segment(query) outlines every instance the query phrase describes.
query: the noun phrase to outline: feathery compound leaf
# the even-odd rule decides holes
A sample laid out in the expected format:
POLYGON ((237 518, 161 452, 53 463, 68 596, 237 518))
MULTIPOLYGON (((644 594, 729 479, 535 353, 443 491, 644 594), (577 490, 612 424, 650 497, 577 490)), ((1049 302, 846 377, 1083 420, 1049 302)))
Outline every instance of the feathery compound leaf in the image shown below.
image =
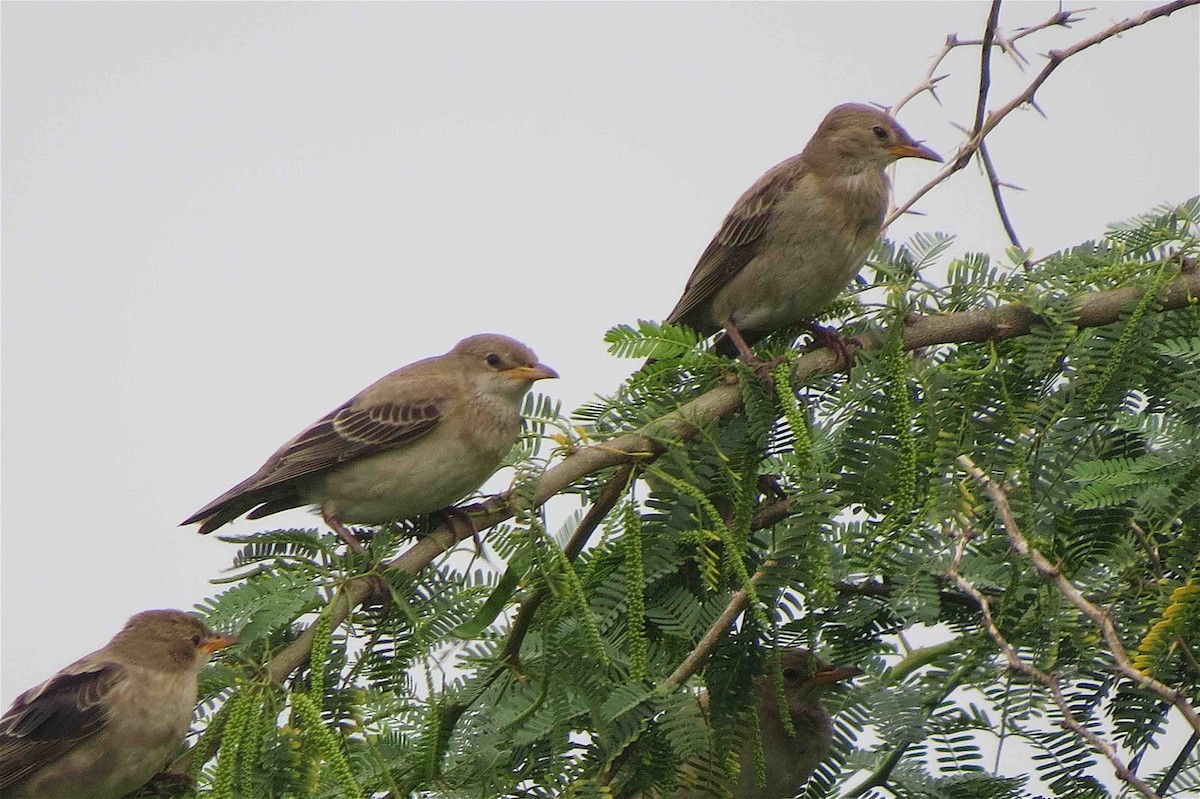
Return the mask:
POLYGON ((609 347, 609 353, 620 358, 651 358, 662 359, 679 357, 694 349, 705 338, 687 326, 670 324, 661 324, 645 320, 638 320, 637 327, 626 325, 617 325, 607 331, 604 338, 609 347))

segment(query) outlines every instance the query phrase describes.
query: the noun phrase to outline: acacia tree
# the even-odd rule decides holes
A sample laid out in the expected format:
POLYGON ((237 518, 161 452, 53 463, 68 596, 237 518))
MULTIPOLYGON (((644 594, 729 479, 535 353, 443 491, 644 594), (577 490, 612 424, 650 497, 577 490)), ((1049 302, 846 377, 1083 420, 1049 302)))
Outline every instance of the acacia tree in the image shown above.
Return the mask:
MULTIPOLYGON (((1009 220, 985 138, 1072 55, 1197 1, 1181 0, 1148 11, 1050 55, 1024 90, 988 114, 992 52, 1019 54, 1020 39, 1077 19, 1065 10, 1034 27, 1005 35, 995 1, 979 41, 950 40, 920 85, 892 109, 936 88, 938 63, 956 47, 975 47, 981 55, 977 103, 963 143, 938 176, 896 208, 893 218, 977 157, 1013 246, 1003 260, 977 253, 942 263, 952 238, 934 233, 878 247, 858 284, 827 314, 863 343, 853 363, 778 334, 759 347, 763 360, 781 359, 770 380, 712 353, 686 327, 617 326, 606 336, 614 356, 656 359, 612 395, 566 416, 541 396, 527 402, 527 436, 510 458, 515 488, 469 508, 494 557, 479 559, 466 525, 401 524, 365 531, 366 552, 348 553, 333 534, 281 529, 241 537, 228 587, 201 606, 214 625, 238 630, 246 646, 205 673, 200 734, 178 764, 198 776, 197 794, 217 797, 670 795, 681 761, 730 762, 728 725, 749 707, 748 680, 774 647, 803 645, 868 673, 829 703, 836 712, 836 749, 809 782, 803 796, 1106 797, 1121 791, 1154 797, 1200 790, 1200 715, 1200 308, 1200 198, 1163 206, 1072 249, 1033 262, 1009 220), (724 684, 729 708, 710 730, 687 685, 724 684), (1142 767, 1146 751, 1172 746, 1161 768, 1142 767)), ((722 796, 733 764, 701 772, 702 786, 722 796)))

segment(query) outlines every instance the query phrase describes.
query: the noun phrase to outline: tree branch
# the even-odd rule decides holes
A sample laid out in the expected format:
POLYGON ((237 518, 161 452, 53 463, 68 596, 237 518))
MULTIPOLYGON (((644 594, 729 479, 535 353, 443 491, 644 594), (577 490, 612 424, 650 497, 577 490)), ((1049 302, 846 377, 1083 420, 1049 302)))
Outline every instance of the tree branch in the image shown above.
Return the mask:
MULTIPOLYGON (((620 464, 651 460, 666 448, 656 438, 688 440, 702 427, 741 408, 742 396, 739 387, 722 385, 637 431, 575 451, 542 475, 532 504, 538 506, 586 476, 620 464)), ((904 349, 911 350, 939 344, 964 343, 1003 339, 1028 334, 1039 317, 1024 304, 1011 304, 990 309, 922 317, 905 326, 904 349)), ((441 525, 384 567, 413 575, 471 533, 441 525)), ((1090 293, 1082 299, 1075 324, 1083 329, 1117 322, 1122 308, 1142 295, 1135 286, 1090 293)), ((793 385, 798 385, 819 374, 843 370, 847 367, 836 352, 822 348, 804 352, 793 365, 793 385)), ((269 663, 271 678, 278 684, 308 660, 313 634, 311 627, 269 663)), ((335 600, 331 612, 334 628, 345 622, 352 610, 371 596, 375 583, 365 576, 348 582, 335 600)), ((1160 311, 1182 308, 1200 298, 1200 270, 1182 275, 1168 284, 1160 311)), ((507 496, 496 496, 467 508, 480 531, 508 519, 514 514, 507 496)), ((866 341, 863 349, 876 349, 880 342, 866 341)))
MULTIPOLYGON (((1001 190, 1002 185, 999 179, 986 144, 981 140, 978 154, 985 171, 995 206, 997 210, 1002 224, 1011 244, 1024 253, 1025 249, 1020 241, 1006 209, 1001 190)), ((1029 258, 1025 256, 1023 263, 1024 269, 1029 269, 1031 265, 1029 258)), ((1003 184, 1013 188, 1020 188, 1007 184, 1003 184)))
POLYGON ((1138 16, 1123 20, 1062 50, 1054 50, 1049 53, 1047 63, 1034 79, 1015 97, 999 109, 986 115, 984 122, 959 148, 955 155, 938 174, 892 211, 885 220, 885 228, 901 215, 906 212, 927 193, 950 176, 964 168, 989 133, 1011 112, 1025 103, 1032 103, 1036 92, 1057 68, 1069 58, 1108 39, 1184 8, 1198 4, 1200 0, 1175 0, 1169 3, 1153 8, 1138 16))
POLYGON ((1061 690, 1060 679, 1057 674, 1047 673, 1021 659, 1015 648, 1008 642, 995 624, 988 599, 957 571, 960 557, 956 557, 953 565, 946 575, 962 590, 975 598, 979 603, 985 628, 1006 659, 1011 669, 1045 686, 1049 691, 1062 716, 1061 725, 1087 741, 1110 761, 1118 777, 1133 787, 1148 799, 1161 799, 1158 793, 1129 769, 1122 760, 1114 747, 1080 722, 1071 710, 1061 690))
MULTIPOLYGON (((1031 559, 1037 571, 1054 583, 1061 594, 1073 604, 1100 629, 1116 663, 1119 673, 1173 705, 1181 712, 1195 731, 1200 734, 1200 715, 1191 707, 1183 693, 1173 689, 1135 667, 1129 658, 1111 617, 1102 609, 1089 601, 1069 579, 1036 548, 1031 546, 1018 526, 1010 508, 1004 488, 986 475, 965 453, 957 459, 968 475, 984 488, 998 512, 1013 548, 1020 554, 1031 559)), ((1052 684, 1041 677, 1036 677, 1056 693, 1057 689, 1057 676, 1052 684)), ((985 620, 989 625, 990 612, 987 606, 982 605, 985 620)), ((1025 672, 1034 676, 1032 671, 1025 672)))
MULTIPOLYGON (((563 551, 569 562, 574 562, 594 531, 616 504, 623 492, 628 488, 634 466, 629 464, 617 471, 605 486, 576 528, 563 551)), ((541 589, 522 602, 510 630, 509 635, 498 659, 511 665, 516 666, 523 641, 531 626, 537 610, 545 600, 547 592, 541 589)))
POLYGON ((982 128, 985 116, 987 96, 991 85, 991 63, 990 59, 992 44, 995 39, 999 23, 999 16, 1002 0, 993 0, 985 28, 981 45, 980 79, 974 121, 971 132, 972 137, 976 136, 982 128))

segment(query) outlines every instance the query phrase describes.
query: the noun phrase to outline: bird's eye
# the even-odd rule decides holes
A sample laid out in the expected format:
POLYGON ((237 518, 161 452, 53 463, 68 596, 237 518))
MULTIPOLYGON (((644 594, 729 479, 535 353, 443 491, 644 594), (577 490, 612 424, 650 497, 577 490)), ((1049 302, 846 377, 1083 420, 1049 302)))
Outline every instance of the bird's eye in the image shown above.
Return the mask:
POLYGON ((881 126, 876 126, 872 127, 872 132, 879 140, 883 141, 887 139, 888 137, 887 131, 881 126))
POLYGON ((802 678, 800 670, 793 668, 786 668, 781 671, 787 681, 796 681, 802 678))
POLYGON ((487 355, 485 359, 488 365, 494 368, 498 367, 502 364, 502 359, 496 353, 492 353, 487 355))
POLYGON ((201 635, 197 633, 192 635, 191 640, 193 646, 199 647, 203 639, 201 635))

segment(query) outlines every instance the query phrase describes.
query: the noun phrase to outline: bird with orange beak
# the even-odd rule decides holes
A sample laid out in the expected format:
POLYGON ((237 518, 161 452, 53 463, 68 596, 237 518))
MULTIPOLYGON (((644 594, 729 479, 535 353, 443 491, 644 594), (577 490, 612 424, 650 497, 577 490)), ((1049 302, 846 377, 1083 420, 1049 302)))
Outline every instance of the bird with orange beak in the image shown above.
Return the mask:
POLYGON ((197 676, 214 652, 239 641, 234 637, 215 633, 193 615, 175 610, 149 610, 131 617, 122 630, 104 647, 77 660, 46 681, 20 695, 0 721, 0 795, 6 799, 115 799, 140 788, 164 767, 183 742, 197 702, 197 676))
POLYGON ((888 113, 868 105, 844 104, 829 111, 802 152, 772 168, 740 197, 701 256, 667 322, 685 324, 706 335, 724 330, 726 335, 718 344, 718 352, 753 360, 748 347, 772 331, 806 324, 823 343, 835 343, 837 335, 810 323, 843 290, 861 268, 870 248, 880 238, 891 186, 884 170, 901 157, 941 161, 940 155, 912 138, 888 113))
POLYGON ((519 437, 521 425, 520 403, 535 381, 559 376, 522 343, 503 335, 481 334, 464 339, 444 355, 421 360, 388 374, 302 431, 270 457, 258 471, 193 514, 183 524, 200 523, 199 533, 209 533, 245 513, 250 520, 300 506, 316 506, 325 521, 354 550, 363 548, 345 524, 379 525, 444 510, 478 488, 494 473, 519 437))

